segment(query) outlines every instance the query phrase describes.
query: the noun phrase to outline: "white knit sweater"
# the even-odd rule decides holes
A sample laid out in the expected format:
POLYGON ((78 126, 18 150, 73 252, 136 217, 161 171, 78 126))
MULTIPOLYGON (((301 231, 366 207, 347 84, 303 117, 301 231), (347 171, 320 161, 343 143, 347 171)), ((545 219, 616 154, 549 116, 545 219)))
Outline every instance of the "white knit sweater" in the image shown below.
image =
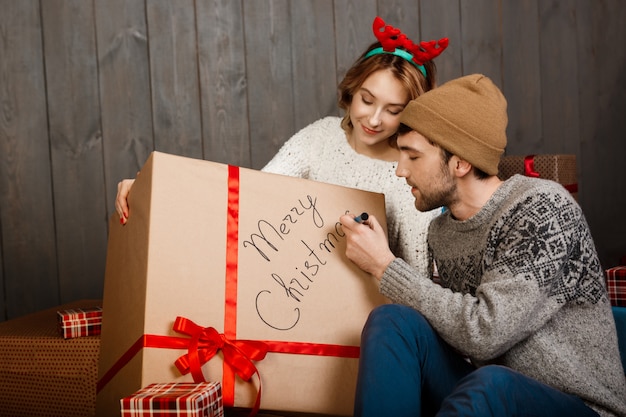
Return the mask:
POLYGON ((416 210, 413 196, 405 180, 395 175, 397 163, 378 160, 356 153, 349 145, 344 130, 340 127, 341 119, 337 117, 326 117, 315 122, 301 130, 286 142, 270 162, 264 167, 263 171, 309 179, 384 194, 385 198, 389 240, 391 249, 396 256, 403 259, 412 266, 429 275, 433 272, 427 257, 427 231, 431 220, 440 213, 440 209, 423 213, 416 210))

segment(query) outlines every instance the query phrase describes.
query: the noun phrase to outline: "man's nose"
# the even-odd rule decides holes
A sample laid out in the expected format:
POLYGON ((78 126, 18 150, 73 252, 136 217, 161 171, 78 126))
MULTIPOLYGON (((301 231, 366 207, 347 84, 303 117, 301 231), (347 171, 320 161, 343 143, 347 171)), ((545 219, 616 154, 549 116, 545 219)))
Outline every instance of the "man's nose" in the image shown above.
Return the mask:
POLYGON ((400 161, 396 169, 396 176, 403 178, 408 178, 409 174, 409 170, 403 167, 403 166, 400 161))

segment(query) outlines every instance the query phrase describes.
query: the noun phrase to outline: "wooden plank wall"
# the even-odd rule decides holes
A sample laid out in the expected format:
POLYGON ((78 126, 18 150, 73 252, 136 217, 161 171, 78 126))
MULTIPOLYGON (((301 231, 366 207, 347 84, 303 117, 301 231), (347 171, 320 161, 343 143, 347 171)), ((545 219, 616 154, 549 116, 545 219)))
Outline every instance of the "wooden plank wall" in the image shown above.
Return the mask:
POLYGON ((113 214, 117 181, 135 175, 153 150, 260 169, 288 137, 321 116, 339 114, 336 104, 336 85, 357 56, 373 41, 371 22, 377 14, 415 39, 450 38, 450 48, 437 60, 441 82, 476 71, 489 75, 509 98, 509 154, 568 153, 577 154, 581 205, 587 215, 604 267, 614 266, 626 251, 624 142, 626 103, 626 28, 626 4, 620 0, 293 0, 0 0, 0 321, 76 299, 102 296, 108 218, 113 214))

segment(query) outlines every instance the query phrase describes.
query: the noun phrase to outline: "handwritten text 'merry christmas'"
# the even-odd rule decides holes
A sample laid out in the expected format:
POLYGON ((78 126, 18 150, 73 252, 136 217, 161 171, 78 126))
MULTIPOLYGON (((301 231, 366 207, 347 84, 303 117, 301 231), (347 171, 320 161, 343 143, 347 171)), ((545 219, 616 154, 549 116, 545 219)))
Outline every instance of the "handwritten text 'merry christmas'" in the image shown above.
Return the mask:
POLYGON ((328 262, 329 258, 337 248, 339 241, 345 237, 335 212, 333 227, 326 234, 316 240, 292 233, 294 226, 301 222, 311 222, 315 229, 323 230, 326 223, 317 205, 317 197, 306 194, 306 197, 297 201, 280 220, 273 222, 266 219, 258 219, 256 230, 242 241, 243 248, 255 250, 261 262, 275 262, 277 269, 267 277, 267 287, 256 294, 256 310, 259 317, 269 327, 279 330, 290 330, 297 325, 300 319, 302 303, 306 300, 307 292, 315 285, 316 277, 328 262), (285 256, 279 256, 280 248, 288 248, 290 256, 287 263, 285 256), (302 254, 302 258, 299 258, 296 254, 302 254))

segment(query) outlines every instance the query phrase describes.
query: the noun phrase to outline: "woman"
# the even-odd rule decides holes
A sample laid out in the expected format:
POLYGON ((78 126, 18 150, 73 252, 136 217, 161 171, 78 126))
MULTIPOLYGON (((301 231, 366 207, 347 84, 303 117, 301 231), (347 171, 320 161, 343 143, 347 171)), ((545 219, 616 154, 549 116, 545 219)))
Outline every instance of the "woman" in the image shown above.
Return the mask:
MULTIPOLYGON (((378 41, 370 46, 349 69, 339 86, 339 107, 345 111, 345 117, 326 117, 304 128, 287 141, 275 156, 262 170, 268 172, 293 176, 385 194, 386 209, 390 245, 395 255, 404 259, 413 266, 422 270, 432 268, 427 264, 426 247, 427 228, 431 220, 440 210, 422 213, 415 210, 413 197, 404 180, 395 175, 399 151, 395 146, 396 132, 399 125, 399 115, 406 103, 436 86, 436 68, 432 59, 440 54, 448 45, 448 39, 415 44, 397 29, 388 25, 378 16, 373 22, 373 31, 378 41)), ((124 180, 118 184, 116 208, 123 224, 129 216, 127 197, 134 180, 124 180)))
POLYGON ((415 210, 413 197, 404 180, 395 175, 399 152, 395 145, 396 132, 399 125, 399 114, 409 101, 435 87, 436 83, 435 65, 431 59, 444 50, 448 39, 419 45, 422 50, 416 51, 412 42, 394 28, 387 26, 378 16, 373 23, 374 33, 379 40, 368 48, 347 72, 339 87, 339 107, 345 111, 344 117, 326 117, 304 128, 287 141, 270 162, 264 167, 264 171, 299 177, 385 194, 389 240, 393 253, 418 269, 430 268, 426 259, 426 236, 429 223, 441 210, 435 210, 423 213, 415 210), (421 59, 412 60, 419 53, 421 59))

